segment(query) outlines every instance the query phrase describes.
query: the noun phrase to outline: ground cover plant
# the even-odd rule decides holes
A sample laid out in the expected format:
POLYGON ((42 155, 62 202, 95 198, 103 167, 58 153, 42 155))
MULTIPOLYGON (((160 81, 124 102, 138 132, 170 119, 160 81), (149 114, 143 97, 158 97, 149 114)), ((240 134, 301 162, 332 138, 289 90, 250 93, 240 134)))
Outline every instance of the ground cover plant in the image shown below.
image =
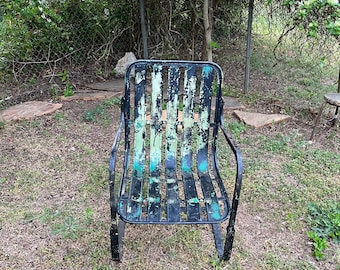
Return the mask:
MULTIPOLYGON (((256 24, 252 63, 251 88, 249 95, 242 94, 243 70, 242 46, 221 45, 224 50, 216 56, 225 72, 225 94, 237 97, 246 107, 246 111, 266 113, 286 113, 292 117, 289 121, 254 129, 240 122, 231 111, 226 111, 226 124, 242 151, 244 162, 244 179, 236 227, 236 239, 230 263, 220 263, 217 259, 209 226, 141 226, 127 225, 123 260, 119 265, 111 261, 109 241, 110 215, 108 185, 108 159, 119 117, 119 105, 116 100, 63 102, 63 108, 56 113, 28 121, 0 123, 0 264, 3 269, 332 269, 340 269, 339 233, 340 147, 339 127, 330 127, 326 120, 335 111, 327 106, 313 141, 309 140, 315 114, 322 101, 323 93, 336 90, 338 66, 338 56, 321 61, 324 55, 309 55, 303 50, 299 55, 294 49, 295 43, 281 44, 280 52, 285 61, 277 62, 271 51, 276 42, 269 35, 259 31, 256 24)), ((219 156, 222 163, 226 158, 221 150, 219 156)))

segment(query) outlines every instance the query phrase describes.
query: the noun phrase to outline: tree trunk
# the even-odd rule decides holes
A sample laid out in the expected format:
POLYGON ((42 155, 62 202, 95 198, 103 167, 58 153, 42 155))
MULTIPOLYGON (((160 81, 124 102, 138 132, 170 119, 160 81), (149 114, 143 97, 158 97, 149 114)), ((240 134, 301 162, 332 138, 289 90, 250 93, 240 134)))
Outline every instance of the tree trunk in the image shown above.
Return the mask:
POLYGON ((211 47, 212 39, 212 27, 213 17, 212 15, 213 11, 212 0, 204 0, 203 11, 204 31, 205 38, 204 39, 203 45, 202 60, 205 60, 212 61, 212 45, 211 47))

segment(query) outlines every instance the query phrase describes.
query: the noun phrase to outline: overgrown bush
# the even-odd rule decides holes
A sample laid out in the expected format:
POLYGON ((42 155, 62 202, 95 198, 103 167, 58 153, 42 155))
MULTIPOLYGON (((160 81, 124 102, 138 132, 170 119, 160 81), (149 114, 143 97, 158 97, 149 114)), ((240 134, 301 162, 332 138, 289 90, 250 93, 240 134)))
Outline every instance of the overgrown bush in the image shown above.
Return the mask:
POLYGON ((138 19, 138 4, 127 1, 72 0, 68 1, 62 0, 19 0, 15 1, 5 0, 0 3, 0 37, 2 41, 0 45, 0 77, 5 77, 9 72, 14 73, 23 69, 28 64, 56 64, 65 58, 72 59, 68 64, 84 64, 88 62, 107 65, 113 59, 112 50, 117 50, 117 45, 123 52, 134 46, 133 38, 129 38, 135 27, 135 23, 138 19), (119 39, 124 35, 124 39, 119 39))

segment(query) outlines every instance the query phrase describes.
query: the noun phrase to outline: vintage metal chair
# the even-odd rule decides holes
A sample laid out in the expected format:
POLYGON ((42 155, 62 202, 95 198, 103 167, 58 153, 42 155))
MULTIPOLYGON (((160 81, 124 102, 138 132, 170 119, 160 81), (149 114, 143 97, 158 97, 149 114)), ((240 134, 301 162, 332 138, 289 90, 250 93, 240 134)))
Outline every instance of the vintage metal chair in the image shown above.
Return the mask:
POLYGON ((318 124, 323 111, 327 103, 328 104, 336 107, 335 112, 335 113, 332 119, 328 120, 332 123, 332 126, 336 125, 337 119, 338 121, 338 116, 340 104, 340 70, 339 68, 338 85, 338 92, 328 93, 324 95, 324 101, 322 105, 321 106, 316 119, 314 125, 311 135, 310 140, 312 140, 313 139, 316 127, 318 124))
POLYGON ((127 69, 125 77, 125 92, 121 102, 121 121, 113 144, 109 166, 110 182, 111 228, 110 232, 112 256, 114 260, 120 260, 122 255, 124 229, 126 223, 153 224, 211 224, 219 258, 226 260, 230 258, 235 231, 234 226, 240 194, 242 177, 242 162, 240 152, 225 128, 223 121, 223 100, 221 96, 222 72, 219 66, 211 62, 139 60, 131 64, 127 69), (233 161, 233 169, 228 169, 225 161, 220 174, 217 153, 217 144, 218 132, 221 127, 223 136, 221 152, 230 149, 229 159, 233 161), (118 147, 124 130, 124 160, 117 159, 118 147), (226 239, 223 244, 220 223, 230 218, 226 233, 226 239), (230 183, 233 195, 231 204, 225 187, 225 183, 230 183), (232 179, 226 180, 221 176, 228 170, 232 179), (119 164, 122 172, 120 177, 116 177, 119 164))

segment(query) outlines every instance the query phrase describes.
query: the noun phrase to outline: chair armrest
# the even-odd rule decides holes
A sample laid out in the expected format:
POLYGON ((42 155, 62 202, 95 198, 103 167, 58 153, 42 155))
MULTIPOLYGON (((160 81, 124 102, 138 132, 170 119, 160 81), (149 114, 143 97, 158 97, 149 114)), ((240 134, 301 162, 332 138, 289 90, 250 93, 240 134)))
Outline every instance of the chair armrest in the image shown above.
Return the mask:
POLYGON ((117 207, 116 203, 115 186, 115 175, 116 159, 118 148, 120 141, 122 132, 124 125, 125 120, 124 119, 124 113, 122 113, 121 116, 121 121, 114 140, 111 152, 109 163, 109 181, 110 199, 111 213, 111 217, 112 221, 116 220, 117 207))
POLYGON ((239 201, 242 182, 242 176, 243 168, 241 152, 236 144, 232 139, 230 134, 227 131, 224 125, 222 117, 221 118, 221 128, 223 132, 224 136, 228 143, 234 153, 237 165, 237 169, 236 176, 234 191, 232 201, 231 211, 229 220, 229 224, 227 228, 227 234, 225 244, 223 259, 227 261, 230 259, 232 248, 235 232, 234 226, 235 226, 236 215, 239 201))
POLYGON ((109 176, 110 182, 113 181, 114 181, 115 168, 116 164, 116 158, 119 145, 123 128, 125 122, 124 118, 124 114, 122 112, 121 117, 121 119, 119 127, 115 136, 115 138, 112 147, 109 164, 109 176))

